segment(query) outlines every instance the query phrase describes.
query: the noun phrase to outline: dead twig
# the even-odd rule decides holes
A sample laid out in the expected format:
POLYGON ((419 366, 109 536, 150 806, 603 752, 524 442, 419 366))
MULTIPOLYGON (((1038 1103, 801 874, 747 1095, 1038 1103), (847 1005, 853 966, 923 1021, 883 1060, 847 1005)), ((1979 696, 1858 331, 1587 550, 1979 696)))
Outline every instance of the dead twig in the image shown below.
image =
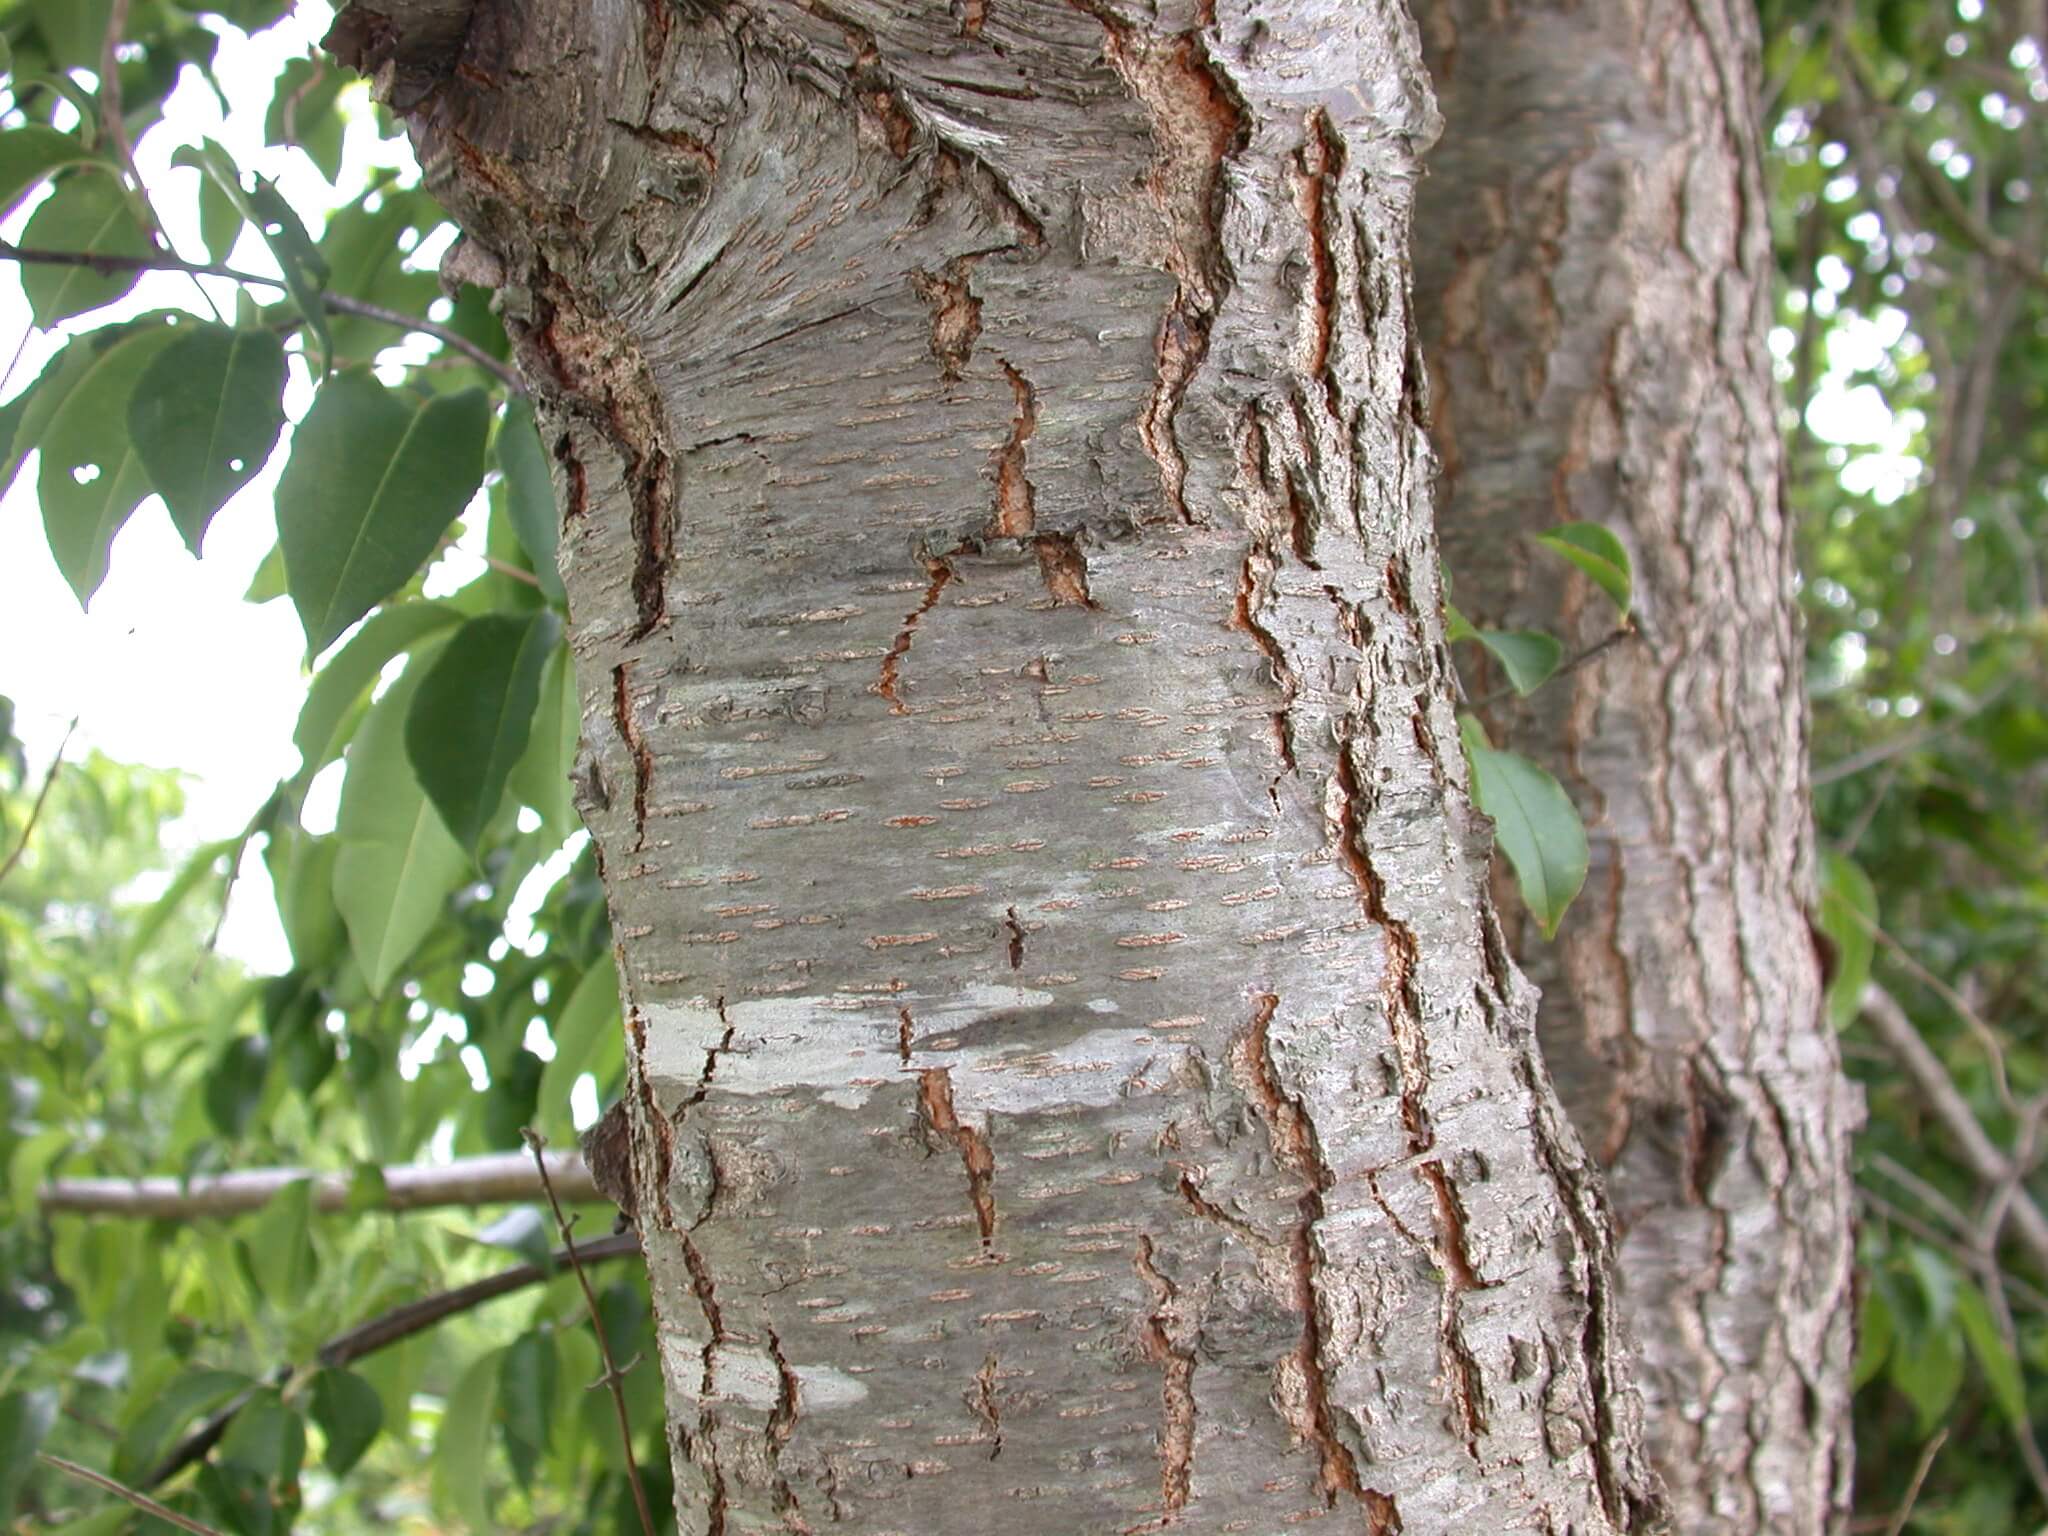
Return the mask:
POLYGON ((623 1372, 613 1359, 596 1298, 586 1275, 571 1233, 572 1223, 557 1200, 543 1154, 545 1139, 528 1127, 521 1132, 539 1170, 543 1190, 558 1227, 571 1268, 582 1292, 603 1365, 601 1380, 612 1398, 627 1473, 644 1536, 656 1536, 656 1527, 633 1452, 630 1420, 622 1388, 623 1372))

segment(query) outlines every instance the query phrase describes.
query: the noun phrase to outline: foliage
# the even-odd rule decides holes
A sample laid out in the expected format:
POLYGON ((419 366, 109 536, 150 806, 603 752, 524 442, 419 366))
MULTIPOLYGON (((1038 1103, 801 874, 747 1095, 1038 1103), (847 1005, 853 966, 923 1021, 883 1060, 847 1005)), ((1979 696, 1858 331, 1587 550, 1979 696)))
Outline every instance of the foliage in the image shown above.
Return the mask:
POLYGON ((1792 493, 1803 526, 1818 815, 1827 851, 1820 922, 1842 953, 1835 1007, 1851 1068, 1867 1087, 1871 1121, 1857 1142, 1865 1275, 1858 1405, 1858 1506, 1882 1518, 1904 1505, 1924 1452, 1933 1454, 1906 1529, 1962 1533, 2039 1529, 2048 1518, 2048 1469, 2033 1441, 2048 1406, 2048 1275, 1987 1218, 2013 1196, 1974 1177, 1955 1140, 1858 1014, 1863 974, 1902 1004, 1993 1141, 2030 1170, 2043 1151, 2036 1130, 2048 1085, 2048 794, 2048 719, 2041 706, 2048 617, 2043 609, 2044 467, 2048 453, 2048 283, 2043 263, 2048 191, 2048 87, 2037 10, 1984 0, 1922 5, 1905 0, 1764 0, 1773 222, 1786 287, 1775 351, 1794 407, 1792 493))
MULTIPOLYGON (((159 831, 180 808, 174 780, 96 759, 63 765, 18 866, 0 880, 0 1051, 15 1088, 0 1147, 9 1178, 0 1241, 0 1499, 40 1527, 117 1530, 130 1512, 30 1464, 37 1443, 140 1487, 193 1428, 232 1409, 217 1446, 155 1490, 170 1506, 230 1532, 367 1528, 426 1511, 479 1528, 540 1522, 637 1531, 608 1401, 589 1391, 599 1352, 567 1274, 342 1366, 320 1361, 339 1329, 544 1249, 538 1220, 381 1213, 377 1167, 518 1147, 523 1126, 569 1140, 572 1095, 613 1090, 622 1067, 618 1005, 602 891, 567 793, 579 713, 563 638, 548 463, 526 404, 512 395, 504 333, 474 290, 450 301, 410 254, 444 234, 445 218, 412 177, 379 177, 323 207, 297 208, 209 141, 172 157, 200 171, 200 251, 172 252, 129 147, 154 132, 180 71, 208 72, 224 28, 271 26, 289 0, 132 0, 119 54, 119 117, 98 86, 109 4, 21 0, 0 10, 10 68, 0 125, 0 203, 31 209, 17 239, 34 316, 73 338, 0 412, 0 486, 33 462, 46 535, 80 602, 90 601, 127 519, 168 515, 195 556, 216 511, 244 485, 274 474, 280 549, 250 600, 292 602, 307 636, 311 681, 295 738, 303 761, 233 841, 208 845, 167 876, 159 831), (303 1180, 248 1215, 172 1223, 37 1215, 36 1189, 60 1174, 195 1176, 267 1163, 356 1173, 348 1207, 320 1210, 303 1180), (291 950, 288 972, 254 977, 210 953, 208 935, 244 851, 265 861, 291 950), (103 315, 149 267, 183 260, 253 269, 255 281, 193 283, 184 309, 103 315), (421 593, 467 527, 480 533, 487 569, 439 600, 421 593), (340 777, 333 828, 311 813, 340 777), (132 257, 130 265, 78 264, 65 254, 132 257)), ((395 133, 358 83, 316 52, 289 61, 275 83, 267 137, 294 143, 337 189, 346 176, 345 121, 395 133)), ((644 1282, 624 1269, 592 1274, 617 1358, 652 1349, 644 1282)), ((645 1365, 625 1382, 655 1507, 667 1507, 659 1377, 645 1365)), ((0 850, 18 842, 39 787, 10 732, 0 731, 11 764, 0 804, 0 850)))

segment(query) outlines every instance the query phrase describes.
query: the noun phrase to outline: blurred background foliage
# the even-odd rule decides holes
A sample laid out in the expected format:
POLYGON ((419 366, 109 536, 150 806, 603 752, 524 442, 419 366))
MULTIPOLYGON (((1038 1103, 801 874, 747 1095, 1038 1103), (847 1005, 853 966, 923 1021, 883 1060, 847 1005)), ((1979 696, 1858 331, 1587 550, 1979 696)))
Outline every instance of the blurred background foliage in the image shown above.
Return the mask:
POLYGON ((2036 1198, 2048 1082, 2048 716, 2043 709, 2048 468, 2048 25, 2042 0, 1762 0, 1767 146, 1783 301, 1773 345, 1787 397, 1791 503, 1803 530, 1816 807, 1830 872, 1828 891, 1852 972, 1871 980, 1836 997, 1848 1065, 1868 1093, 1869 1121, 1856 1146, 1863 1219, 1857 1529, 1884 1530, 1911 1500, 1906 1530, 1948 1533, 2036 1532, 2048 1521, 2048 1476, 2035 1429, 2048 1421, 2048 1269, 2020 1203, 2036 1198), (1929 1047, 1941 1081, 1901 1061, 1901 1024, 1929 1047), (1972 1154, 1958 1128, 1958 1105, 1981 1127, 1996 1158, 1972 1154))
MULTIPOLYGON (((368 657, 301 774, 254 814, 245 837, 173 856, 162 840, 181 803, 175 777, 89 755, 30 762, 0 710, 0 860, 23 851, 0 879, 0 1062, 9 1082, 0 1164, 0 1523, 28 1531, 170 1528, 32 1462, 33 1446, 106 1470, 225 1531, 636 1530, 582 1302, 565 1272, 335 1365, 321 1352, 354 1325, 543 1253, 552 1235, 535 1209, 382 1213, 373 1168, 517 1147, 525 1124, 564 1144, 621 1073, 603 890, 559 797, 514 785, 412 940, 393 983, 373 987, 331 898, 337 834, 308 813, 310 791, 409 666, 431 667, 445 632, 415 580, 385 603, 392 648, 368 657), (245 1216, 167 1222, 44 1215, 35 1191, 53 1176, 193 1175, 274 1164, 357 1173, 358 1200, 322 1212, 302 1183, 245 1216), (283 974, 252 976, 209 942, 244 852, 273 874, 293 952, 283 974), (159 1478, 181 1436, 224 1424, 212 1453, 159 1478)), ((2040 0, 1760 0, 1767 156, 1783 299, 1772 346, 1787 399, 1790 505, 1803 531, 1816 805, 1828 857, 1822 916, 1840 954, 1832 1007, 1871 1114, 1856 1155, 1864 1215, 1855 1529, 1982 1535, 2048 1530, 2048 1474, 2033 1426, 2048 1422, 2048 1222, 2038 1175, 2048 1103, 2048 715, 2042 711, 2048 486, 2048 17, 2040 0)), ((279 0, 5 0, 3 129, 54 126, 117 169, 181 79, 206 78, 225 28, 263 29, 292 8, 279 0), (109 19, 124 12, 117 110, 99 87, 109 19)), ((397 134, 361 88, 310 50, 278 73, 264 135, 315 166, 333 198, 297 209, 335 292, 431 319, 498 359, 506 344, 478 291, 440 296, 426 258, 449 234, 415 177, 344 168, 345 125, 397 134)), ((451 624, 559 608, 559 590, 521 534, 516 411, 491 428, 499 449, 471 512, 493 563, 443 594, 451 624)), ((375 360, 396 389, 504 388, 487 366, 354 313, 326 316, 338 364, 375 360)), ((651 1349, 643 1282, 624 1264, 591 1272, 616 1355, 651 1349)), ((666 1520, 664 1423, 655 1368, 643 1361, 626 1383, 651 1505, 666 1520)), ((230 198, 198 193, 206 254, 260 267, 266 247, 230 198)), ((257 289, 241 319, 290 336, 295 377, 315 372, 291 295, 257 289)), ((55 244, 76 231, 77 196, 52 194, 30 217, 22 242, 55 244)), ((356 755, 365 790, 418 792, 404 766, 356 755)), ((37 312, 63 320, 95 307, 47 286, 37 312)), ((251 601, 279 597, 275 565, 259 570, 251 601)))

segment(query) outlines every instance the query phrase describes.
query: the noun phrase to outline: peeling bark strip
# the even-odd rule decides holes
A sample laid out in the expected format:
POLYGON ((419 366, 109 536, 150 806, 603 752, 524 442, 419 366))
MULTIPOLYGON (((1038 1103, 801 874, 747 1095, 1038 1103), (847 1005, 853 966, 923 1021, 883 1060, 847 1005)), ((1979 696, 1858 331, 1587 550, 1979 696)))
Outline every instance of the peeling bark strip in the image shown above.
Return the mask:
POLYGON ((621 943, 641 1187, 684 1532, 1276 1532, 1319 1519, 1375 1533, 1544 1528, 1600 1536, 1646 1528, 1645 1472, 1607 1286, 1610 1238, 1592 1173, 1541 1078, 1528 990, 1503 957, 1447 693, 1406 267, 1408 199, 1436 121, 1406 17, 1380 3, 998 0, 954 10, 873 0, 752 0, 635 9, 546 0, 479 3, 438 66, 407 40, 426 0, 379 0, 405 99, 434 190, 509 274, 502 300, 577 506, 562 542, 592 773, 637 793, 586 797, 621 943))
POLYGON ((1853 1120, 1807 930, 1813 855, 1792 527, 1781 508, 1778 402, 1765 345, 1774 277, 1756 134, 1754 10, 1741 0, 1662 0, 1611 12, 1537 2, 1504 14, 1480 0, 1430 0, 1420 8, 1449 126, 1422 191, 1418 285, 1433 387, 1433 429, 1446 463, 1446 562, 1476 623, 1560 632, 1569 648, 1593 644, 1613 623, 1605 600, 1532 550, 1526 536, 1563 520, 1603 521, 1630 547, 1643 639, 1497 713, 1488 725, 1559 773, 1588 815, 1592 873, 1558 942, 1521 947, 1542 989, 1543 1050, 1581 1134, 1608 1166, 1623 1231, 1622 1294, 1641 1345, 1650 1434, 1677 1528, 1707 1536, 1819 1536, 1845 1517, 1849 1498, 1852 1231, 1848 1139, 1853 1120))

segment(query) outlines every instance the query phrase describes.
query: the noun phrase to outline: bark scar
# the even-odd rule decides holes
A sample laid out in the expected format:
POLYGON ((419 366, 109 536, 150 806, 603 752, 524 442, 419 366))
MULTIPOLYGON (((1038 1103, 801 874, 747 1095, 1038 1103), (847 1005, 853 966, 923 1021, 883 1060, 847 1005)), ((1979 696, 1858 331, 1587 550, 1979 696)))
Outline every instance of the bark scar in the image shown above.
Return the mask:
POLYGON ((954 1106, 950 1069, 934 1068, 919 1072, 919 1109, 922 1117, 933 1133, 948 1140, 958 1149, 968 1180, 970 1201, 976 1215, 983 1251, 989 1251, 998 1217, 992 1188, 994 1157, 986 1135, 959 1120, 954 1106))

